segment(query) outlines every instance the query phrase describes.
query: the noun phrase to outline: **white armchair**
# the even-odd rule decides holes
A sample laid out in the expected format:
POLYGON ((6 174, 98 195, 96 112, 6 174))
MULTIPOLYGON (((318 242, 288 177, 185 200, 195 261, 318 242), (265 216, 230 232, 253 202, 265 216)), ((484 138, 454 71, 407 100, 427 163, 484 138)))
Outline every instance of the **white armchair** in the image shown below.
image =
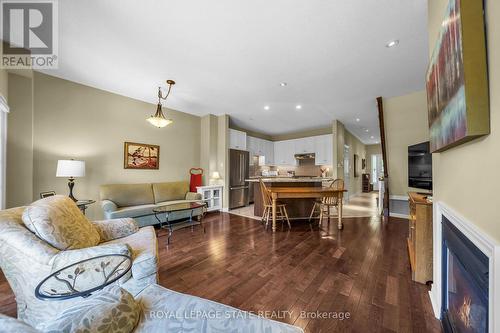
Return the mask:
MULTIPOLYGON (((24 225, 22 215, 27 207, 19 207, 0 211, 0 266, 16 296, 18 318, 35 327, 40 323, 79 301, 78 298, 62 301, 50 302, 37 299, 34 291, 39 282, 55 270, 90 257, 101 255, 117 253, 130 255, 133 259, 131 273, 128 277, 120 280, 120 285, 133 295, 137 294, 150 284, 157 282, 157 240, 153 227, 139 228, 133 219, 127 218, 92 222, 99 234, 100 240, 98 245, 84 248, 68 250, 59 250, 39 237, 24 225)), ((68 200, 61 199, 57 204, 69 205, 68 200)))

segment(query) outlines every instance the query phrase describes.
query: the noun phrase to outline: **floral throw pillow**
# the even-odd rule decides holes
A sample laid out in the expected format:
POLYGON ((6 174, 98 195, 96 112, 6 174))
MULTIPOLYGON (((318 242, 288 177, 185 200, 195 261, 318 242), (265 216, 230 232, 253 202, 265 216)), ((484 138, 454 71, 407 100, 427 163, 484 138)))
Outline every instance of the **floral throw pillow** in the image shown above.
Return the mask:
POLYGON ((138 303, 137 304, 132 295, 125 290, 115 285, 106 288, 100 292, 98 292, 88 298, 82 298, 82 300, 64 311, 54 319, 37 326, 38 329, 44 332, 55 332, 74 333, 79 332, 98 333, 128 333, 133 331, 137 324, 140 318, 141 309, 138 303))
POLYGON ((100 237, 98 232, 92 224, 83 214, 74 202, 69 197, 58 195, 39 200, 26 207, 22 215, 22 219, 26 227, 42 239, 54 247, 60 250, 78 249, 85 248, 97 245, 100 241, 100 237))

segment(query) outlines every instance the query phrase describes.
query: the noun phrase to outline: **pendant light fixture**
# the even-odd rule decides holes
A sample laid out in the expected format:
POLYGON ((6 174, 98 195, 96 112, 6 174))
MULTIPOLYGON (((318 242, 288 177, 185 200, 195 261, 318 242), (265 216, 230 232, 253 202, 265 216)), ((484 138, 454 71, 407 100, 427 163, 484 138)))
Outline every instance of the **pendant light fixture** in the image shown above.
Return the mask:
POLYGON ((158 100, 157 109, 155 114, 146 119, 150 124, 156 127, 161 128, 173 123, 173 120, 169 119, 167 119, 164 115, 162 111, 162 107, 161 100, 166 100, 169 95, 171 91, 172 86, 176 83, 172 80, 167 80, 166 82, 168 85, 168 90, 165 96, 163 97, 161 89, 161 87, 158 88, 158 100))

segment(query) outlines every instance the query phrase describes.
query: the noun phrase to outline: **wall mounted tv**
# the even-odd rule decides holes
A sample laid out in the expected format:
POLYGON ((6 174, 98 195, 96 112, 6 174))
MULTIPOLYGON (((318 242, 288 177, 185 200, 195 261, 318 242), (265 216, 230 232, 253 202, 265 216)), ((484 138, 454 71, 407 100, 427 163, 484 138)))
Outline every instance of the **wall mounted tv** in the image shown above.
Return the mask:
POLYGON ((430 152, 430 145, 428 141, 414 145, 408 147, 408 186, 410 187, 428 190, 432 190, 432 155, 430 152))

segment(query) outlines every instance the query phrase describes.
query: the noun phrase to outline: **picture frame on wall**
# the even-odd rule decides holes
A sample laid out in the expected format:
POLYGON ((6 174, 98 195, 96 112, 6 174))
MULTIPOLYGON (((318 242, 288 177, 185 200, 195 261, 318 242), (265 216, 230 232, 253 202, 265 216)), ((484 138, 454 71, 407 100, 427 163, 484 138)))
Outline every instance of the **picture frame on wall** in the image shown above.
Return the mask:
POLYGON ((55 191, 45 191, 40 193, 40 197, 41 199, 57 195, 55 191))
POLYGON ((489 91, 487 69, 487 59, 483 1, 479 0, 449 0, 439 33, 428 68, 426 78, 426 84, 428 111, 428 117, 430 132, 430 151, 435 152, 441 152, 476 138, 490 133, 489 91))
POLYGON ((124 169, 159 170, 160 146, 156 145, 140 143, 130 142, 124 142, 124 169))

